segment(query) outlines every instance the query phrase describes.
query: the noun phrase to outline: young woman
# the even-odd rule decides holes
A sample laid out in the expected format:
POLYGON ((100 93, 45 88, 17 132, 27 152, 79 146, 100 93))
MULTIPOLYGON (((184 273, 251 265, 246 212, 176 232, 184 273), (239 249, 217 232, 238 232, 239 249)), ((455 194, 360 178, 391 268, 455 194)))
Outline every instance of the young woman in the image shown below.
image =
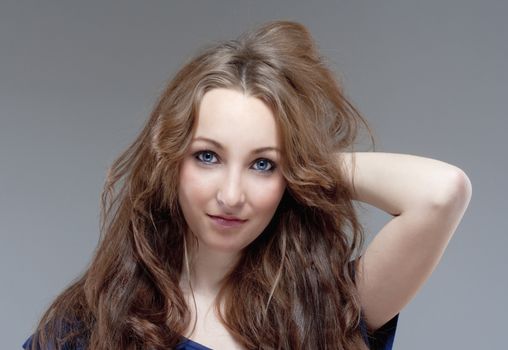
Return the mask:
POLYGON ((305 27, 291 21, 270 22, 231 41, 208 47, 184 65, 164 90, 142 132, 110 168, 102 198, 101 239, 89 268, 56 299, 43 316, 35 332, 23 346, 27 349, 362 349, 391 349, 400 310, 411 300, 434 269, 466 209, 471 196, 471 182, 462 170, 445 162, 409 155, 373 152, 352 152, 360 123, 368 124, 347 99, 305 27), (364 234, 353 205, 354 200, 369 203, 393 215, 392 219, 363 251, 364 234))

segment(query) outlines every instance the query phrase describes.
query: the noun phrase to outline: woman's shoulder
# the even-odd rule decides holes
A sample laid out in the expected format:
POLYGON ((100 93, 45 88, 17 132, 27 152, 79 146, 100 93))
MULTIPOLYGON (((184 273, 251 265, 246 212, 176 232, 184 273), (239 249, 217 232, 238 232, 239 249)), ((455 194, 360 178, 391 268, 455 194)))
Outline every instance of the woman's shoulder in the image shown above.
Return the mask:
MULTIPOLYGON (((396 314, 392 319, 387 322, 382 326, 373 332, 369 332, 366 325, 365 319, 362 315, 360 322, 360 326, 362 334, 364 340, 368 345, 370 350, 391 350, 393 346, 394 340, 399 318, 399 314, 396 314)), ((355 260, 349 262, 349 266, 354 279, 355 273, 355 260)))
POLYGON ((77 336, 70 338, 66 340, 62 339, 63 344, 57 347, 54 340, 48 339, 48 342, 44 345, 40 342, 41 338, 40 338, 38 333, 34 333, 23 343, 22 348, 26 350, 55 350, 59 349, 64 350, 85 350, 87 346, 87 343, 84 336, 77 336))
MULTIPOLYGON (((22 346, 23 349, 28 350, 55 350, 58 348, 54 344, 48 345, 44 347, 41 347, 37 339, 37 333, 34 333, 26 340, 22 346)), ((175 350, 213 350, 205 346, 189 339, 182 337, 182 341, 176 346, 175 350)), ((86 342, 81 337, 81 340, 65 342, 60 349, 63 350, 86 350, 87 346, 86 342)))
MULTIPOLYGON (((26 350, 54 350, 58 349, 54 343, 50 343, 45 346, 42 346, 39 341, 39 338, 35 332, 23 343, 22 348, 26 350)), ((64 342, 63 346, 60 347, 61 350, 86 350, 85 342, 80 340, 74 339, 74 341, 70 341, 64 342)))
POLYGON ((39 328, 32 334, 29 337, 22 345, 23 349, 28 350, 55 350, 59 349, 64 350, 86 350, 87 338, 80 322, 60 321, 50 327, 46 327, 42 332, 39 328))
POLYGON ((369 345, 369 349, 374 350, 391 350, 393 346, 399 317, 399 313, 390 320, 382 326, 373 332, 368 332, 363 316, 361 322, 361 327, 362 335, 365 341, 369 345))

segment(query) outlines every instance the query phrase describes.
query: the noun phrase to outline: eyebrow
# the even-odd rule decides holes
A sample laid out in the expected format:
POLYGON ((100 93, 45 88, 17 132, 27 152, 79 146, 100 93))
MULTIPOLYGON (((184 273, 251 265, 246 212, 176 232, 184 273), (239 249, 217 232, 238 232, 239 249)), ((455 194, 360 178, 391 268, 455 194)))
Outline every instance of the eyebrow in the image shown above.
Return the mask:
MULTIPOLYGON (((224 147, 217 141, 209 138, 203 137, 197 137, 192 140, 192 141, 196 141, 201 140, 207 142, 208 142, 214 145, 218 148, 222 150, 224 150, 224 147)), ((266 151, 272 150, 280 153, 280 151, 278 148, 274 147, 262 147, 252 151, 251 153, 256 154, 266 151)))

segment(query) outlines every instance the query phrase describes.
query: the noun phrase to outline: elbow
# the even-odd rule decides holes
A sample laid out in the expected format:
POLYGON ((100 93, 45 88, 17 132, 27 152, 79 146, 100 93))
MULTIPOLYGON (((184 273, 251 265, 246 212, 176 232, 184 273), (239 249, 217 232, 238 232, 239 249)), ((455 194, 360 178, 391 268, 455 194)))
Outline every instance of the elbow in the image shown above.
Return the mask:
POLYGON ((470 179, 462 169, 453 166, 442 179, 437 187, 440 189, 436 191, 432 197, 431 202, 433 207, 454 209, 456 210, 463 211, 467 208, 472 196, 472 185, 470 179))

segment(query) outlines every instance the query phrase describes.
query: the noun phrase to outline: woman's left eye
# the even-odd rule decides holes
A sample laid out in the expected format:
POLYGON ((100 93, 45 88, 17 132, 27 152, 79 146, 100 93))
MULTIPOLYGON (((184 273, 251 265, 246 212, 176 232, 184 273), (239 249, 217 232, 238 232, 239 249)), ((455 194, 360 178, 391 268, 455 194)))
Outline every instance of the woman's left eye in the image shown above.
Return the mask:
POLYGON ((261 159, 256 160, 255 164, 258 164, 261 169, 255 169, 265 172, 273 172, 273 171, 275 168, 275 164, 271 161, 263 158, 261 159))
MULTIPOLYGON (((276 167, 275 163, 270 160, 263 158, 259 158, 254 162, 254 166, 255 170, 262 172, 273 172, 276 167)), ((194 154, 194 157, 203 163, 208 164, 213 164, 217 163, 217 155, 212 151, 207 150, 203 151, 199 151, 194 154)))

